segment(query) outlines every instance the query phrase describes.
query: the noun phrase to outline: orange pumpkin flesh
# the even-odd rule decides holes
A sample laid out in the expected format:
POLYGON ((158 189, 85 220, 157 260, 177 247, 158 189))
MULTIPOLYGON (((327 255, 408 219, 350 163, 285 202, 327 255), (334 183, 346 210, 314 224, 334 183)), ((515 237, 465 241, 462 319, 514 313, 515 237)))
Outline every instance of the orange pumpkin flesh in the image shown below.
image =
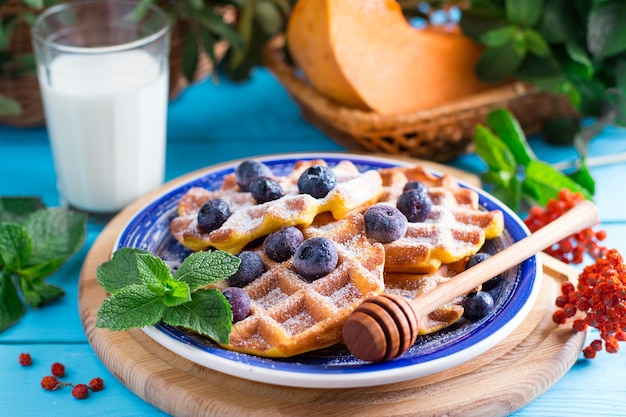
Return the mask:
POLYGON ((300 0, 292 11, 287 28, 287 44, 294 61, 317 91, 348 107, 376 112, 380 114, 401 114, 431 108, 472 94, 490 87, 475 77, 474 68, 481 52, 480 46, 461 34, 432 30, 422 30, 411 27, 403 15, 399 5, 395 0, 300 0))

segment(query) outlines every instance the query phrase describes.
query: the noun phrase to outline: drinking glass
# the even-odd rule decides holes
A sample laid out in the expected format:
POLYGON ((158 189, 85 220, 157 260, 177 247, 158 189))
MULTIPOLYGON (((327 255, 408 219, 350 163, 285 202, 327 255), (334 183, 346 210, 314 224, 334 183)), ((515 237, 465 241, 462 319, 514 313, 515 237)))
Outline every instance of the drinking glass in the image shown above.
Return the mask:
POLYGON ((169 67, 170 25, 168 16, 156 6, 125 0, 84 0, 59 4, 42 12, 33 24, 33 42, 42 97, 57 179, 57 187, 63 204, 88 212, 102 214, 115 213, 140 196, 158 187, 164 180, 169 67))

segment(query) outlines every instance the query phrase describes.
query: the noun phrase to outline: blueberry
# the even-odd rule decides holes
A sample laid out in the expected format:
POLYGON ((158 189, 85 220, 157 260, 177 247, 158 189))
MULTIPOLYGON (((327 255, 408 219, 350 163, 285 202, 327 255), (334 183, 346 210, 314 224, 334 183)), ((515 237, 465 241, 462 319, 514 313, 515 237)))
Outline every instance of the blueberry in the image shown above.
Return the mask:
POLYGON ((235 175, 235 179, 241 191, 246 192, 250 190, 250 183, 256 178, 261 176, 270 177, 272 174, 270 169, 264 164, 260 162, 252 160, 245 160, 236 168, 235 175))
POLYGON ((269 258, 277 262, 283 262, 290 258, 295 252, 298 247, 304 240, 301 230, 296 227, 288 226, 289 227, 284 227, 268 236, 263 243, 263 247, 265 252, 269 258))
POLYGON ((426 185, 421 182, 417 181, 410 181, 405 184, 403 191, 407 191, 412 189, 416 189, 420 192, 426 194, 427 194, 428 190, 426 186, 426 185))
POLYGON ((462 303, 464 310, 463 316, 471 321, 476 321, 486 316, 494 310, 494 301, 492 297, 488 292, 482 291, 477 292, 473 292, 465 296, 462 303))
POLYGON ((407 218, 409 222, 422 222, 428 218, 432 208, 432 202, 427 192, 423 191, 418 188, 414 188, 403 192, 398 199, 397 203, 397 207, 407 218))
POLYGON ((223 199, 213 199, 204 204, 200 209, 197 216, 197 221, 201 228, 207 233, 217 229, 230 217, 231 213, 228 205, 223 199))
POLYGON ((313 237, 303 242, 297 249, 294 255, 294 266, 297 272, 309 282, 313 281, 324 276, 336 268, 338 261, 338 255, 334 243, 328 239, 323 237, 313 237))
MULTIPOLYGON (((481 252, 471 256, 470 257, 467 262, 465 268, 466 269, 470 268, 478 264, 491 257, 491 254, 481 252)), ((487 291, 492 289, 500 283, 502 279, 502 275, 500 274, 490 279, 482 284, 482 289, 487 291)))
POLYGON ((268 177, 256 177, 251 182, 249 188, 252 196, 256 201, 258 203, 263 203, 281 198, 285 194, 279 183, 273 179, 268 177))
POLYGON ((395 207, 387 205, 379 204, 368 208, 364 215, 366 235, 371 238, 383 243, 391 242, 400 238, 404 235, 407 229, 408 223, 406 216, 395 207))
POLYGON ((257 253, 250 251, 243 251, 237 255, 241 261, 238 270, 226 280, 229 286, 236 287, 243 287, 257 278, 264 272, 265 268, 261 258, 257 253))
POLYGON ((250 314, 251 304, 251 299, 246 291, 240 288, 236 287, 230 287, 223 290, 222 293, 226 299, 230 304, 233 316, 233 323, 240 321, 244 319, 250 314))
POLYGON ((300 193, 308 194, 316 198, 324 198, 336 185, 336 178, 333 172, 328 167, 320 165, 317 165, 310 167, 303 172, 299 178, 297 184, 300 193))

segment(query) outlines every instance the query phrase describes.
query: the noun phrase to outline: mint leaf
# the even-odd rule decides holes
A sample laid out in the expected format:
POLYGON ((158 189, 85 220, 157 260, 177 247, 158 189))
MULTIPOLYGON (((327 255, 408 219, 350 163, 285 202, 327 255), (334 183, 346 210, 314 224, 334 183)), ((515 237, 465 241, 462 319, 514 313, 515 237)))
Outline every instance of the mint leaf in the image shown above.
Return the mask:
POLYGON ((174 279, 188 283, 192 292, 210 284, 227 278, 237 271, 240 261, 238 257, 222 251, 200 251, 192 254, 185 259, 177 270, 174 275, 174 279))
POLYGON ((136 253, 138 273, 143 283, 150 287, 163 287, 166 282, 171 279, 171 274, 169 266, 160 258, 146 251, 136 253))
POLYGON ((530 147, 527 142, 526 137, 517 119, 506 109, 497 109, 490 112, 487 117, 487 122, 489 126, 494 132, 506 145, 512 153, 517 164, 527 165, 530 160, 536 159, 530 147))
POLYGON ((192 301, 176 307, 166 309, 163 317, 163 321, 168 324, 174 326, 180 326, 192 329, 201 334, 211 338, 219 343, 224 344, 229 342, 229 336, 232 326, 232 314, 230 306, 225 298, 219 290, 215 289, 210 289, 192 294, 192 301))
POLYGON ((187 302, 191 300, 191 293, 188 283, 178 281, 170 277, 163 285, 165 289, 165 293, 163 299, 163 304, 168 307, 176 306, 187 302))
POLYGON ((36 308, 49 303, 60 298, 65 295, 65 292, 59 287, 48 284, 41 278, 33 279, 29 279, 20 275, 19 280, 20 287, 25 300, 32 307, 36 308))
POLYGON ((24 307, 19 297, 12 278, 11 274, 6 272, 6 269, 0 276, 0 331, 4 330, 18 321, 24 313, 24 307))
POLYGON ((38 211, 32 214, 24 221, 23 225, 33 240, 33 252, 29 261, 29 265, 35 265, 59 258, 66 260, 79 250, 85 241, 87 216, 86 214, 57 207, 38 211))
POLYGON ((29 215, 38 210, 45 209, 46 207, 40 198, 36 197, 0 197, 0 222, 11 222, 21 224, 29 215))
POLYGON ((144 285, 128 285, 105 299, 102 304, 97 314, 96 326, 113 330, 126 330, 132 328, 149 326, 159 322, 165 309, 160 297, 156 295, 144 285))
POLYGON ((1 262, 4 268, 12 272, 17 272, 28 263, 30 257, 33 250, 33 243, 27 231, 20 225, 13 223, 0 223, 0 256, 1 262))
POLYGON ((594 195, 595 193, 595 182, 590 173, 587 166, 584 156, 581 160, 581 164, 579 169, 573 173, 569 175, 571 179, 589 192, 589 194, 594 195))
POLYGON ((567 188, 574 192, 579 192, 588 199, 592 198, 587 190, 583 188, 571 179, 549 165, 540 161, 531 161, 527 167, 525 179, 523 183, 523 191, 539 204, 545 207, 549 200, 556 197, 561 189, 567 188))
POLYGON ((138 265, 137 254, 146 252, 140 249, 132 248, 121 248, 113 253, 112 259, 100 265, 96 270, 96 275, 99 283, 107 292, 112 293, 129 285, 138 285, 144 283, 140 274, 138 265))
POLYGON ((513 174, 516 170, 516 163, 514 155, 503 141, 485 126, 478 124, 475 131, 474 137, 475 151, 480 158, 493 170, 501 170, 513 174))

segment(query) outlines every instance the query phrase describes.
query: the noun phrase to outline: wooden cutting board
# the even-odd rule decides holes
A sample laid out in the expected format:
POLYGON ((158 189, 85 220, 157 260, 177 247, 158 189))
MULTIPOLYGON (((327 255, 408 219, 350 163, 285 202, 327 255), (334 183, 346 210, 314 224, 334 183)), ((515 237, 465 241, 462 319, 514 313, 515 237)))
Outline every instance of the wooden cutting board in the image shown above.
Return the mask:
MULTIPOLYGON (((132 204, 111 220, 92 247, 83 265, 79 285, 79 304, 80 316, 89 342, 104 364, 122 383, 139 396, 163 411, 175 416, 322 416, 366 415, 371 416, 504 416, 523 407, 546 391, 570 369, 578 357, 585 339, 585 333, 574 333, 570 326, 556 326, 551 319, 562 280, 576 281, 579 271, 548 256, 543 255, 544 273, 540 295, 525 321, 506 339, 485 353, 470 361, 434 375, 395 384, 355 389, 309 389, 285 387, 249 381, 210 370, 183 358, 159 345, 139 330, 115 332, 95 327, 97 311, 106 295, 98 283, 95 272, 97 266, 109 259, 115 240, 130 218, 147 203, 164 190, 184 182, 199 171, 175 180, 132 204)), ((453 169, 452 174, 477 185, 477 178, 453 169)), ((425 163, 438 171, 451 172, 450 168, 432 163, 425 163)))

